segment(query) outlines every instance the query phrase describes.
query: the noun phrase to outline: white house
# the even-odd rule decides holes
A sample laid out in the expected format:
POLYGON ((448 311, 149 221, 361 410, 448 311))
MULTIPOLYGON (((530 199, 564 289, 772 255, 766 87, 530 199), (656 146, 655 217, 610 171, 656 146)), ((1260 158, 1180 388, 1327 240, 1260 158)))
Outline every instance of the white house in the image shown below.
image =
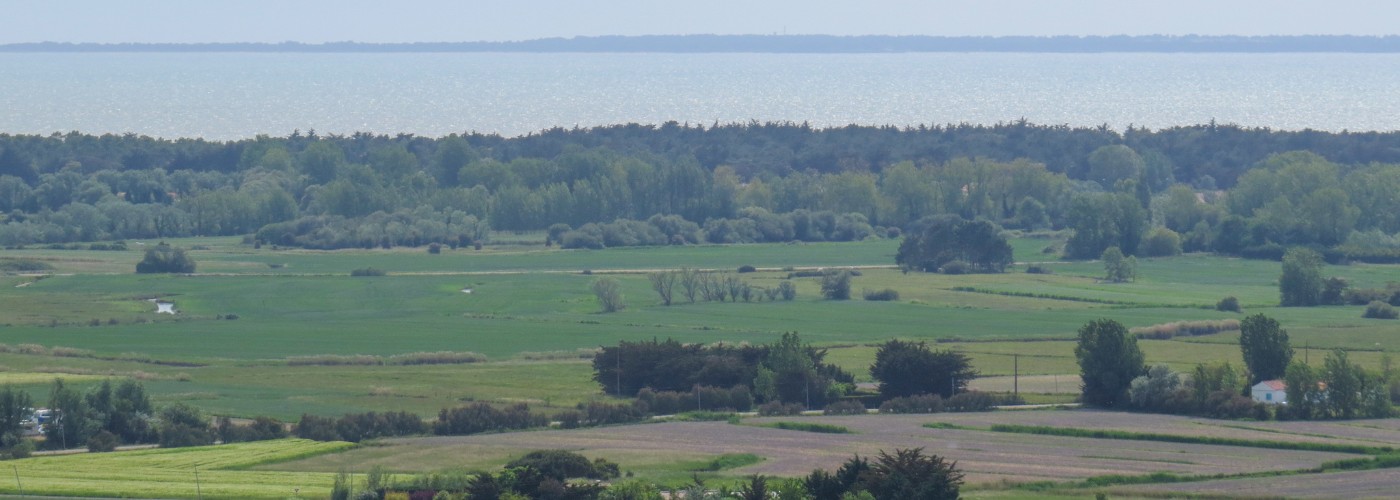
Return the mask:
POLYGON ((1253 401, 1262 402, 1268 404, 1286 404, 1286 384, 1281 380, 1276 379, 1274 380, 1266 380, 1252 386, 1251 391, 1253 401))

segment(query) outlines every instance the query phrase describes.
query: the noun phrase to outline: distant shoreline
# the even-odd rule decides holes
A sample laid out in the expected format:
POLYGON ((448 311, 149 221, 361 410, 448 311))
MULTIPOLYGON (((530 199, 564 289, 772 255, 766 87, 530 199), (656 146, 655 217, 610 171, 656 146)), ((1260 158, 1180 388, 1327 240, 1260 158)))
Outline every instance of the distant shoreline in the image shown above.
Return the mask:
POLYGON ((1042 37, 1020 36, 991 37, 783 35, 649 35, 555 38, 500 42, 456 42, 378 43, 340 42, 311 44, 295 42, 271 43, 82 43, 47 42, 0 44, 0 53, 102 53, 135 52, 202 53, 235 52, 280 53, 469 53, 492 52, 515 53, 750 53, 839 54, 982 52, 1043 53, 1400 53, 1400 36, 1360 36, 1338 35, 1294 36, 1062 36, 1042 37))

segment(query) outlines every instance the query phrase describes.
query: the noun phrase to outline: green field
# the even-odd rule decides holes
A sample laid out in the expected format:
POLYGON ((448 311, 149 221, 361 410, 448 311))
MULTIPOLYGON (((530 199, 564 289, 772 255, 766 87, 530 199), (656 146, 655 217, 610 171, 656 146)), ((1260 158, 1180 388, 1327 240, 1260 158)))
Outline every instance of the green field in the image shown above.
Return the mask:
POLYGON ((321 499, 329 496, 334 474, 328 473, 272 471, 249 471, 251 467, 282 462, 342 451, 354 447, 349 443, 286 439, 282 440, 180 449, 152 449, 109 453, 35 457, 11 462, 15 481, 0 481, 0 493, 54 496, 90 496, 132 498, 285 498, 295 496, 321 499))
MULTIPOLYGON (((1018 265, 1005 274, 949 276, 892 270, 896 241, 634 248, 593 251, 558 250, 531 243, 537 235, 499 236, 504 244, 431 255, 421 249, 319 251, 255 249, 236 238, 177 239, 200 263, 196 275, 135 275, 131 271, 141 249, 109 252, 28 249, 7 251, 1 257, 43 260, 56 268, 48 277, 0 275, 0 344, 74 348, 79 352, 27 354, 0 348, 0 377, 44 397, 47 378, 62 376, 82 385, 104 376, 141 377, 159 401, 186 400, 216 414, 294 418, 305 412, 331 415, 351 411, 404 409, 425 414, 463 401, 524 402, 560 408, 603 397, 590 379, 587 350, 625 340, 674 338, 690 342, 766 342, 794 330, 807 341, 832 348, 830 357, 863 380, 877 344, 893 337, 931 341, 969 353, 984 376, 1012 375, 1014 357, 1022 375, 1075 375, 1071 338, 1089 320, 1106 317, 1134 326, 1198 319, 1239 318, 1240 314, 1216 312, 1212 305, 1226 295, 1238 296, 1248 313, 1263 312, 1279 319, 1314 363, 1321 360, 1319 349, 1338 347, 1358 351, 1353 358, 1376 368, 1382 351, 1400 348, 1391 323, 1360 318, 1360 307, 1276 308, 1278 263, 1198 255, 1142 260, 1137 282, 1101 283, 1102 266, 1094 262, 1045 262, 1055 274, 1025 274, 1018 265), (799 298, 791 302, 660 304, 643 272, 684 267, 729 270, 754 264, 761 272, 738 275, 755 286, 772 287, 789 276, 782 268, 863 267, 852 283, 854 301, 822 301, 817 278, 794 278, 799 298), (376 366, 289 366, 289 357, 324 355, 390 355, 435 351, 469 351, 485 355, 489 362, 458 365, 376 366), (603 272, 621 281, 627 307, 615 314, 601 314, 588 285, 603 272), (860 301, 861 289, 897 289, 898 302, 860 301), (350 277, 348 271, 368 266, 390 271, 384 277, 350 277), (178 315, 156 314, 152 298, 173 302, 178 315)), ((1239 361, 1236 335, 1228 334, 1142 343, 1149 360, 1185 370, 1202 361, 1239 361)), ((1400 280, 1400 266, 1357 266, 1326 268, 1362 287, 1400 280)), ((1046 260, 1040 249, 1060 243, 1052 239, 1013 239, 1018 260, 1046 260)))
MULTIPOLYGON (((768 342, 791 330, 828 350, 828 358, 865 381, 879 343, 891 338, 923 340, 968 354, 984 377, 973 386, 994 392, 1018 388, 1029 402, 1069 402, 1078 388, 1073 337, 1082 324, 1105 316, 1135 327, 1185 320, 1242 318, 1212 307, 1223 296, 1238 296, 1246 312, 1275 316, 1289 331, 1299 356, 1319 366, 1327 348, 1349 349, 1352 360, 1376 369, 1400 343, 1396 323, 1361 318, 1361 307, 1277 308, 1279 263, 1196 255, 1142 260, 1138 281, 1106 284, 1098 262, 1041 262, 1054 274, 1026 274, 1022 263, 1003 274, 953 276, 902 272, 892 267, 895 240, 827 244, 702 246, 566 251, 535 244, 531 234, 477 251, 463 249, 432 256, 421 249, 317 251, 254 249, 231 237, 173 241, 192 250, 200 269, 195 275, 137 275, 131 272, 141 250, 102 252, 28 249, 3 252, 0 258, 37 259, 55 266, 48 276, 0 275, 0 382, 27 389, 42 403, 54 377, 81 386, 112 376, 140 379, 158 405, 182 401, 216 415, 297 419, 302 413, 336 415, 348 412, 406 410, 431 418, 438 409, 468 402, 525 403, 547 412, 608 398, 591 379, 591 350, 623 340, 666 338, 705 343, 768 342), (795 301, 660 304, 644 273, 686 267, 728 272, 746 264, 760 271, 736 275, 757 287, 776 287, 794 268, 859 267, 850 301, 822 300, 818 278, 791 278, 799 292, 795 301), (386 362, 394 355, 441 351, 480 353, 486 361, 438 365, 403 365, 386 362), (602 274, 620 281, 627 306, 618 313, 602 314, 589 285, 602 274), (301 365, 297 356, 371 355, 377 364, 301 365), (897 302, 861 301, 862 289, 899 291, 897 302), (388 270, 387 277, 350 277, 349 270, 368 267, 388 270), (176 315, 156 314, 156 298, 175 303, 176 315)), ((462 451, 454 443, 417 448, 368 446, 337 454, 348 445, 285 441, 182 450, 145 450, 110 454, 39 457, 15 462, 26 493, 163 497, 267 498, 326 495, 334 471, 383 465, 400 472, 462 471, 464 467, 495 467, 524 451, 504 435, 505 445, 462 451), (200 466, 200 491, 194 492, 194 465, 200 466)), ((773 458, 745 455, 749 449, 701 448, 664 450, 599 449, 588 455, 615 460, 642 479, 680 485, 696 475, 718 481, 778 467, 773 458), (736 468, 707 469, 737 457, 736 468)), ((1201 362, 1240 362, 1237 332, 1140 343, 1148 359, 1184 371, 1201 362)), ((1400 280, 1400 266, 1328 266, 1323 273, 1369 287, 1400 280)), ((1027 498, 1076 490, 1029 491, 999 486, 994 475, 968 492, 971 498, 1027 498)), ((1052 239, 1013 240, 1017 261, 1047 261, 1040 249, 1061 243, 1052 239)), ((829 438, 779 429, 802 440, 829 438)), ((14 486, 0 485, 0 493, 16 493, 14 486)))

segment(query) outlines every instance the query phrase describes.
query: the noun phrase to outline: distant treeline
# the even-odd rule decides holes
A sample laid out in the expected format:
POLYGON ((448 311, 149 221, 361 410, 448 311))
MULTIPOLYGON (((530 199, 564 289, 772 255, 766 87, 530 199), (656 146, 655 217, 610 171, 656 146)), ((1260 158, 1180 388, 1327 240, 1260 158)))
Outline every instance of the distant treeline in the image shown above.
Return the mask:
POLYGON ((40 42, 0 45, 0 51, 15 52, 310 52, 333 53, 358 52, 598 52, 729 53, 886 53, 909 52, 1036 52, 1059 53, 1126 52, 1346 52, 1377 53, 1400 52, 1400 36, 1309 35, 1295 36, 1203 36, 1199 35, 1095 36, 896 36, 876 35, 852 36, 814 35, 646 35, 642 36, 601 36, 507 41, 388 43, 335 42, 314 44, 292 42, 272 43, 119 43, 112 44, 40 42))
POLYGON ((209 235, 255 235, 262 243, 320 248, 481 244, 494 231, 549 230, 552 243, 573 247, 837 240, 897 236, 921 218, 943 215, 991 221, 1007 229, 1074 229, 1066 254, 1094 258, 1111 245, 1132 256, 1147 236, 1153 236, 1152 254, 1202 250, 1276 259, 1287 245, 1312 245, 1347 259, 1400 260, 1400 132, 1281 131, 1213 124, 1155 130, 1035 125, 1023 122, 992 125, 815 128, 789 123, 692 125, 672 123, 545 130, 520 137, 472 134, 433 138, 410 135, 318 135, 313 132, 224 142, 193 139, 166 140, 134 135, 0 135, 0 246, 209 235))

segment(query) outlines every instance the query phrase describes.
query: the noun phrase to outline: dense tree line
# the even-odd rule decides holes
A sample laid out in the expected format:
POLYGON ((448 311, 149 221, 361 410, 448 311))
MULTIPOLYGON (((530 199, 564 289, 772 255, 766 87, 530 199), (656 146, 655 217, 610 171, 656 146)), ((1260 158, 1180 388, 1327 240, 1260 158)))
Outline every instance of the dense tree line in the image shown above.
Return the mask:
POLYGON ((563 223, 575 247, 714 242, 859 239, 939 214, 991 221, 1009 229, 1072 228, 1076 232, 1065 252, 1072 257, 1093 258, 1112 245, 1133 256, 1154 227, 1174 232, 1183 249, 1278 258, 1286 246, 1311 245, 1340 252, 1331 257, 1400 259, 1400 206, 1393 194, 1400 186, 1400 133, 1342 133, 1273 131, 1212 124, 1156 130, 1042 126, 1021 122, 995 125, 812 128, 801 124, 761 123, 703 126, 672 123, 547 130, 515 138, 473 134, 436 138, 378 135, 320 136, 313 133, 225 142, 157 139, 132 135, 0 135, 0 245, 257 233, 264 242, 317 248, 480 243, 486 230, 539 230, 563 223))
POLYGON ((1399 394, 1400 380, 1388 367, 1381 373, 1370 372, 1349 361, 1347 352, 1339 349, 1328 355, 1321 370, 1294 360, 1288 335, 1274 319, 1257 313, 1241 322, 1240 348, 1246 369, 1240 373, 1228 363, 1198 364, 1187 378, 1162 363, 1147 367, 1134 339, 1117 321, 1097 319, 1081 328, 1076 353, 1081 368, 1083 399, 1085 403, 1098 406, 1233 419, 1329 419, 1380 418, 1393 416, 1392 402, 1399 394), (1270 405, 1250 398, 1253 384, 1281 378, 1286 386, 1286 405, 1270 405))
MULTIPOLYGON (((198 409, 181 402, 156 409, 140 382, 129 379, 114 383, 108 379, 82 392, 59 379, 54 383, 47 402, 51 413, 40 429, 44 435, 43 446, 50 449, 64 449, 86 447, 91 451, 112 451, 118 445, 154 443, 164 447, 181 447, 213 444, 217 440, 228 442, 276 439, 287 435, 282 423, 261 416, 248 426, 235 425, 227 419, 220 419, 217 425, 211 425, 210 419, 198 409)), ((11 438, 17 436, 18 416, 33 411, 27 394, 10 388, 0 390, 0 436, 11 456, 19 457, 28 440, 17 442, 11 438)))
POLYGON ((778 401, 801 404, 809 408, 820 408, 853 390, 854 378, 836 366, 823 361, 827 351, 802 343, 797 333, 787 333, 773 343, 761 345, 711 345, 683 344, 675 340, 657 341, 622 342, 615 346, 604 347, 594 358, 594 379, 610 394, 633 396, 646 389, 653 391, 689 392, 696 388, 732 388, 740 386, 748 388, 757 402, 778 401))

